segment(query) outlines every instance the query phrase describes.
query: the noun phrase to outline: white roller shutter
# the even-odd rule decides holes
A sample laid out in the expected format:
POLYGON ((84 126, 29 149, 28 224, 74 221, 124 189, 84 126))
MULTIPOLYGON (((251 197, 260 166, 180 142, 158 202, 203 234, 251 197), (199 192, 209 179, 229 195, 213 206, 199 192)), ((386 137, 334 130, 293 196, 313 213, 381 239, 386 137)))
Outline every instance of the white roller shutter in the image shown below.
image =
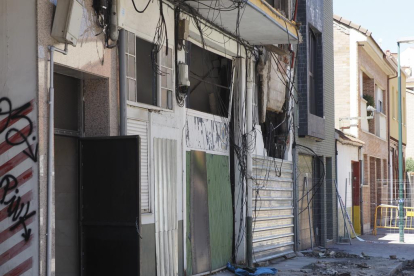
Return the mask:
POLYGON ((150 213, 150 195, 149 176, 148 171, 149 173, 148 154, 148 122, 131 119, 127 119, 127 135, 139 135, 141 139, 141 155, 140 159, 141 169, 141 209, 142 213, 150 213))
POLYGON ((253 253, 255 262, 262 262, 277 258, 294 252, 294 241, 293 188, 293 167, 292 162, 273 158, 260 156, 253 156, 253 208, 253 253), (281 174, 277 173, 281 170, 281 174))

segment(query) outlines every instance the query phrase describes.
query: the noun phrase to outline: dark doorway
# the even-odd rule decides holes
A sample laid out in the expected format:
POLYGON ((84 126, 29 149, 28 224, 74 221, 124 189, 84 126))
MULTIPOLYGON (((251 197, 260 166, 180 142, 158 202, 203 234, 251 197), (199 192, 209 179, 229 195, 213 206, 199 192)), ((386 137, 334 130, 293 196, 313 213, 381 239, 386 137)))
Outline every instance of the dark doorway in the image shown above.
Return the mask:
POLYGON ((78 181, 79 177, 78 172, 78 138, 82 136, 82 131, 83 127, 82 120, 83 116, 82 101, 82 80, 57 73, 54 74, 55 96, 54 100, 55 106, 54 119, 55 135, 54 139, 55 147, 54 157, 55 161, 55 184, 54 188, 55 204, 55 260, 56 268, 55 272, 56 276, 74 276, 79 275, 79 268, 78 205, 78 181))
POLYGON ((352 162, 352 213, 353 223, 352 221, 355 230, 357 234, 361 234, 360 206, 360 163, 358 162, 352 162))
POLYGON ((333 161, 332 157, 326 157, 326 202, 327 224, 327 240, 333 240, 334 236, 334 227, 336 215, 337 212, 335 206, 334 202, 336 202, 336 194, 333 189, 334 185, 335 185, 333 181, 333 161))
POLYGON ((135 276, 140 274, 139 241, 140 215, 139 154, 139 136, 126 136, 122 137, 88 138, 80 139, 80 207, 81 267, 82 275, 90 276, 95 275, 106 276, 120 275, 127 276, 135 276))
POLYGON ((325 195, 326 191, 325 180, 326 173, 324 167, 325 167, 324 160, 324 156, 314 156, 313 161, 313 176, 312 191, 311 195, 313 203, 312 207, 314 216, 313 217, 313 231, 315 239, 315 245, 320 246, 320 245, 324 246, 323 235, 324 237, 324 220, 325 222, 324 214, 326 210, 324 206, 325 202, 325 195))

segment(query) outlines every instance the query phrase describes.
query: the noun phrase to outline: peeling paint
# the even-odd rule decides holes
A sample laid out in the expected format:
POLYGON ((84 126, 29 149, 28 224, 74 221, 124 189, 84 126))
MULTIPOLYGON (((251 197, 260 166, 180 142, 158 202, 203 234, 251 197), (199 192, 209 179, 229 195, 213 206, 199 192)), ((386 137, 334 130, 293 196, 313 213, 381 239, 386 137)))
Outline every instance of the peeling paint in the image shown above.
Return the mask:
POLYGON ((227 153, 229 150, 229 128, 228 123, 199 117, 192 116, 188 116, 186 123, 186 144, 188 148, 200 150, 213 151, 224 153, 227 153))

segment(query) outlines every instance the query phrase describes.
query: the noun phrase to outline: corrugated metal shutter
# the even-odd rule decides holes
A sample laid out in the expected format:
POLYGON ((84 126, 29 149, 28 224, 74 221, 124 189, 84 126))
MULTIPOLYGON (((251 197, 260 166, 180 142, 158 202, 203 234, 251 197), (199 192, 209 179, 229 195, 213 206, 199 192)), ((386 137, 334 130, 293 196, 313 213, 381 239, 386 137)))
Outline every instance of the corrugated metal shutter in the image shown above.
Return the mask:
POLYGON ((253 244, 254 262, 260 262, 276 258, 294 252, 294 227, 293 204, 293 180, 292 163, 288 161, 284 160, 282 165, 282 160, 266 157, 253 156, 253 244), (278 174, 281 168, 281 175, 278 174))
POLYGON ((141 167, 141 212, 146 213, 150 212, 150 194, 149 177, 148 170, 149 172, 148 155, 148 122, 140 121, 132 119, 127 119, 127 135, 139 135, 141 139, 141 157, 140 161, 141 167))
POLYGON ((154 138, 154 163, 155 203, 155 225, 157 272, 157 276, 174 276, 178 275, 178 229, 177 206, 177 141, 175 140, 154 138))

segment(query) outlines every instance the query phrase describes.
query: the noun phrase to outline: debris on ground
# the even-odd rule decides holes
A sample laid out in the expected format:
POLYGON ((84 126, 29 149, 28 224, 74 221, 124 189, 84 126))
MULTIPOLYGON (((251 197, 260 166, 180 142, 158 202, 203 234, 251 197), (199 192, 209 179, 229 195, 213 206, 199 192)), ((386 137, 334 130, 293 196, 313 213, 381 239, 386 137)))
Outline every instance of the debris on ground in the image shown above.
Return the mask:
POLYGON ((347 276, 414 276, 414 261, 410 262, 398 259, 392 259, 368 256, 362 252, 359 255, 351 254, 337 250, 333 250, 317 248, 316 250, 302 252, 306 258, 314 259, 315 261, 299 268, 287 270, 280 268, 278 275, 283 276, 309 276, 318 275, 347 276))
POLYGON ((356 265, 359 267, 362 268, 370 268, 367 263, 361 263, 356 265))
POLYGON ((361 255, 352 254, 344 252, 339 251, 335 251, 328 249, 320 248, 316 248, 311 251, 304 251, 302 252, 304 256, 308 257, 325 258, 355 258, 364 259, 368 259, 371 257, 367 256, 364 252, 361 252, 361 255))
POLYGON ((394 274, 393 276, 414 276, 414 260, 410 261, 404 261, 401 269, 394 274))

